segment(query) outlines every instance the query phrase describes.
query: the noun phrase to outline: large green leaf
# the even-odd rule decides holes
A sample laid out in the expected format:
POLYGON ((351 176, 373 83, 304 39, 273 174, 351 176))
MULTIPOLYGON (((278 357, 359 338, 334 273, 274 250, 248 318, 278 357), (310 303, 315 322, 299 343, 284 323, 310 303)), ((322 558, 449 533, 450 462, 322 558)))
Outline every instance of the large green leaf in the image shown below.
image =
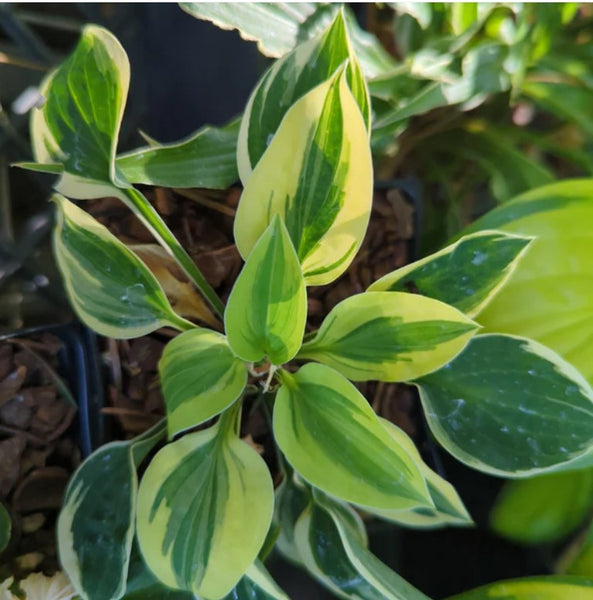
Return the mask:
POLYGON ((406 381, 430 373, 454 358, 477 331, 478 326, 455 308, 431 298, 398 292, 367 292, 350 297, 339 303, 328 315, 314 338, 305 344, 299 354, 299 358, 311 358, 334 368, 350 379, 357 381, 373 380, 392 381, 406 381))
POLYGON ((466 236, 455 243, 427 257, 403 267, 383 277, 369 287, 369 291, 413 291, 446 303, 471 316, 479 312, 504 285, 514 270, 532 239, 493 231, 486 231, 466 236))
POLYGON ((367 402, 354 386, 335 371, 326 366, 311 363, 304 366, 295 374, 280 371, 282 385, 277 395, 274 411, 273 425, 276 441, 289 462, 305 480, 328 493, 348 501, 378 508, 392 509, 433 506, 424 479, 413 458, 388 434, 367 402))
POLYGON ((124 593, 133 538, 137 490, 136 468, 149 451, 165 433, 165 424, 161 422, 134 440, 107 444, 92 454, 76 471, 69 483, 57 527, 58 545, 61 563, 77 592, 85 600, 118 600, 124 593))
POLYGON ((2 552, 7 546, 10 540, 12 528, 12 524, 10 516, 4 505, 0 502, 0 552, 2 552))
POLYGON ((145 335, 161 327, 169 325, 182 330, 190 328, 192 324, 175 314, 156 278, 138 257, 96 220, 62 196, 54 195, 58 210, 58 219, 53 238, 55 256, 71 303, 80 319, 87 325, 102 335, 114 338, 131 338, 145 335))
POLYGON ((588 515, 593 504, 593 469, 585 469, 563 473, 552 473, 529 479, 511 481, 506 483, 492 510, 490 517, 491 526, 496 533, 507 538, 521 543, 536 544, 557 541, 573 531, 588 515))
POLYGON ((161 581, 170 587, 188 590, 211 600, 221 599, 232 590, 255 559, 264 541, 271 521, 273 506, 273 486, 267 466, 255 450, 238 438, 234 431, 237 414, 233 409, 225 413, 217 425, 209 429, 187 435, 163 448, 150 463, 141 481, 138 497, 137 536, 143 556, 148 566, 161 581))
POLYGON ((188 138, 179 142, 164 144, 153 144, 118 156, 116 160, 117 166, 129 182, 159 186, 184 188, 197 187, 215 189, 226 189, 238 179, 236 152, 239 123, 237 119, 223 127, 204 127, 188 138))
POLYGON ((267 356, 273 364, 280 365, 293 358, 301 346, 307 314, 307 299, 305 283, 297 256, 285 226, 277 214, 252 251, 231 292, 225 313, 225 327, 230 345, 236 354, 244 360, 256 362, 267 356))
POLYGON ((182 431, 195 427, 223 411, 241 395, 247 380, 247 373, 244 363, 235 357, 223 335, 206 329, 193 329, 178 336, 168 343, 159 362, 159 371, 167 412, 168 433, 170 438, 182 431))
POLYGON ((278 130, 248 181, 241 197, 234 224, 235 239, 241 255, 246 258, 275 215, 282 215, 298 256, 308 285, 320 285, 332 281, 347 268, 361 244, 368 224, 372 199, 372 163, 365 124, 357 104, 348 86, 345 69, 341 68, 328 80, 307 93, 289 109, 278 130))
POLYGON ((246 184, 253 170, 263 155, 289 108, 300 98, 315 87, 327 81, 346 60, 348 60, 347 74, 350 87, 364 118, 366 128, 370 130, 370 102, 364 78, 350 46, 343 12, 339 11, 330 27, 320 35, 298 46, 291 52, 275 62, 265 74, 251 95, 243 116, 237 150, 237 160, 242 182, 246 184))
POLYGON ((520 477, 542 472, 587 454, 593 444, 593 390, 576 369, 551 350, 534 341, 508 335, 489 334, 476 336, 454 360, 439 370, 416 381, 431 430, 441 444, 459 460, 482 471, 510 477, 520 477))
POLYGON ((492 211, 476 222, 471 229, 499 229, 516 234, 536 237, 527 253, 504 288, 479 316, 479 321, 489 331, 514 334, 532 338, 553 349, 580 370, 589 381, 593 383, 593 345, 589 342, 593 336, 593 261, 593 194, 593 179, 584 179, 560 182, 531 191, 492 211))

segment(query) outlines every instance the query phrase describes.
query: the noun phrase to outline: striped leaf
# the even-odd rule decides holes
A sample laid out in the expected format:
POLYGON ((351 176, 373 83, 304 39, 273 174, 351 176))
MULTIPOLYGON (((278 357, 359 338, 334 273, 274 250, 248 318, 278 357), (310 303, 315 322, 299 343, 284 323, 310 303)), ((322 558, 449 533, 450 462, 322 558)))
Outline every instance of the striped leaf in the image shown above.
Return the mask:
POLYGON ((232 409, 212 428, 187 435, 163 448, 150 463, 141 482, 138 497, 137 536, 144 559, 155 575, 167 586, 187 590, 211 600, 223 598, 233 589, 255 559, 264 541, 271 521, 273 506, 273 486, 267 466, 255 450, 239 439, 233 431, 237 414, 232 409))
POLYGON ((436 370, 458 354, 477 330, 478 326, 455 308, 430 298, 398 292, 365 292, 348 298, 337 305, 325 319, 315 337, 304 345, 299 353, 299 358, 310 358, 328 365, 355 381, 377 380, 394 382, 411 380, 436 370))
POLYGON ((136 468, 165 432, 164 421, 132 441, 114 442, 102 447, 85 460, 70 480, 57 526, 58 546, 61 563, 77 592, 85 600, 117 600, 124 594, 134 531, 134 521, 137 490, 136 468))
POLYGON ((10 540, 12 528, 12 524, 10 516, 4 505, 0 502, 0 553, 7 547, 10 540))
POLYGON ((289 462, 306 481, 326 492, 347 501, 385 509, 401 509, 432 505, 422 474, 413 459, 386 431, 365 399, 356 388, 339 374, 326 366, 309 363, 293 374, 283 371, 279 373, 282 383, 275 402, 273 425, 276 441, 289 462))
POLYGON ((440 443, 459 460, 481 471, 509 477, 520 477, 537 474, 587 454, 593 446, 593 390, 576 369, 546 347, 527 339, 499 334, 477 335, 454 360, 439 370, 416 381, 430 428, 440 443))
POLYGON ((508 280, 532 239, 494 231, 486 231, 465 236, 455 243, 429 256, 397 270, 383 277, 369 287, 369 291, 412 291, 441 301, 455 307, 469 316, 473 316, 483 309, 508 280))
POLYGON ((183 431, 194 427, 219 414, 239 398, 247 382, 247 373, 244 363, 235 357, 223 335, 206 329, 193 329, 178 336, 168 343, 159 362, 159 371, 166 407, 169 439, 183 431))
POLYGON ((88 326, 104 336, 123 339, 139 337, 167 325, 180 329, 187 329, 194 326, 174 313, 159 283, 142 261, 102 225, 88 214, 61 196, 55 194, 53 198, 58 208, 58 219, 53 235, 54 253, 71 303, 79 318, 88 326))
POLYGON ((593 600, 593 579, 581 577, 557 576, 543 576, 531 578, 519 579, 493 583, 452 597, 448 600, 564 600, 593 600))
POLYGON ((560 182, 542 187, 522 195, 487 214, 472 226, 472 230, 485 229, 501 229, 510 233, 535 237, 528 252, 504 288, 479 316, 479 321, 489 331, 513 334, 532 338, 551 348, 576 367, 593 384, 593 344, 589 343, 593 335, 593 280, 592 276, 593 234, 593 178, 560 182))
POLYGON ((252 251, 231 292, 225 313, 225 327, 230 345, 234 352, 245 361, 256 362, 267 356, 273 364, 280 365, 294 357, 302 343, 307 313, 306 287, 295 251, 285 226, 281 219, 276 215, 252 251))
POLYGON ((429 598, 412 586, 373 555, 366 547, 366 539, 357 534, 362 525, 358 516, 346 506, 316 492, 315 501, 306 510, 297 523, 295 535, 299 553, 309 573, 338 597, 355 600, 429 600, 429 598), (358 521, 358 528, 352 525, 358 521))
POLYGON ((364 118, 366 128, 370 130, 370 103, 365 80, 350 44, 343 12, 339 10, 332 23, 323 33, 300 45, 273 64, 264 75, 250 97, 241 123, 237 151, 237 161, 242 181, 246 184, 253 170, 265 152, 271 140, 277 131, 283 118, 289 109, 297 100, 317 86, 327 81, 345 61, 349 61, 346 69, 349 86, 364 118))
POLYGON ((359 248, 367 228, 372 200, 372 164, 366 128, 358 106, 348 86, 345 70, 341 68, 328 80, 307 93, 288 110, 278 130, 248 181, 241 197, 234 224, 235 241, 242 256, 246 258, 275 215, 282 215, 298 256, 308 285, 320 285, 334 280, 347 268, 359 248))

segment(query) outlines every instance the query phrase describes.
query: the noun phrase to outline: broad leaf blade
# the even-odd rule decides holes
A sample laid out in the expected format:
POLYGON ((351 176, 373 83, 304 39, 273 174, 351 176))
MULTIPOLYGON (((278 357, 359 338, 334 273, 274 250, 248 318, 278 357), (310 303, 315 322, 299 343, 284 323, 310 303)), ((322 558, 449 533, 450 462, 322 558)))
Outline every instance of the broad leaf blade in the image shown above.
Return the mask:
POLYGON ((593 390, 577 371, 551 350, 531 340, 505 335, 489 334, 475 337, 453 361, 438 371, 416 381, 431 430, 442 445, 457 458, 470 466, 489 473, 511 477, 521 477, 542 472, 587 454, 593 444, 593 390))
POLYGON ((166 325, 186 329, 192 325, 174 313, 159 283, 140 259, 102 225, 78 207, 57 194, 54 199, 58 207, 58 221, 54 231, 54 251, 70 301, 79 317, 87 325, 104 336, 124 339, 142 336, 166 325))
POLYGON ((306 94, 288 110, 277 132, 247 183, 240 200, 234 225, 235 241, 242 256, 246 258, 276 213, 283 218, 298 255, 308 285, 319 285, 332 281, 347 268, 359 248, 367 228, 372 198, 372 164, 366 129, 359 109, 348 87, 344 70, 340 69, 333 77, 306 94))
POLYGON ((273 422, 275 438, 288 461, 306 481, 330 494, 351 502, 387 509, 410 508, 432 504, 423 478, 414 460, 384 429, 369 404, 353 385, 332 369, 310 362, 295 374, 281 373, 282 384, 276 399, 273 422))
POLYGON ((195 329, 183 333, 168 343, 159 362, 159 371, 167 412, 168 433, 170 438, 182 431, 195 427, 220 413, 229 406, 241 395, 247 380, 247 373, 244 363, 234 356, 223 335, 206 329, 195 329))
POLYGON ((455 307, 469 316, 473 316, 483 309, 508 280, 532 239, 493 231, 486 231, 465 236, 455 243, 429 256, 397 270, 383 277, 369 287, 369 291, 412 291, 441 301, 455 307))
POLYGON ((365 292, 351 297, 339 303, 325 319, 315 337, 304 345, 298 356, 313 359, 328 365, 355 381, 377 380, 394 382, 411 380, 431 372, 454 358, 463 348, 479 327, 459 311, 441 302, 425 297, 398 292, 365 292))
POLYGON ((306 288, 297 256, 285 226, 280 217, 276 215, 251 253, 231 292, 225 313, 225 327, 230 345, 238 356, 247 361, 256 362, 267 356, 273 364, 280 365, 294 357, 301 345, 305 326, 307 310, 306 288))

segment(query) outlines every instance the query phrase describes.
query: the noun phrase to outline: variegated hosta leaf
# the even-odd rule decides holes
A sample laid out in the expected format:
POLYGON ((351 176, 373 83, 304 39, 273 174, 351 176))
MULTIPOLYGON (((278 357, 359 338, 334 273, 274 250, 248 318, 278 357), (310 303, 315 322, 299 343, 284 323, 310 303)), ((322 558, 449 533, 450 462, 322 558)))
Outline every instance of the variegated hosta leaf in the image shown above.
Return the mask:
POLYGON ((347 268, 359 248, 367 228, 372 200, 372 164, 366 128, 358 106, 348 86, 345 69, 341 68, 327 81, 308 92, 289 109, 275 135, 247 183, 240 200, 234 224, 235 241, 242 256, 246 258, 276 213, 282 216, 296 250, 308 285, 320 285, 334 280, 347 268))
POLYGON ((104 336, 124 339, 145 335, 167 324, 180 329, 188 329, 192 324, 175 314, 157 280, 140 259, 102 225, 88 214, 61 196, 55 194, 53 198, 58 208, 58 217, 53 239, 55 256, 71 303, 80 319, 87 325, 104 336))
POLYGON ((593 390, 577 370, 548 348, 528 339, 497 334, 475 336, 453 361, 437 371, 416 381, 431 430, 441 444, 459 460, 479 470, 509 477, 521 477, 542 472, 587 454, 593 445, 593 390))
POLYGON ((164 421, 132 441, 110 443, 100 448, 83 462, 70 481, 57 525, 58 545, 61 563, 77 591, 84 600, 115 600, 121 597, 125 589, 129 558, 134 534, 134 518, 136 505, 137 485, 136 468, 150 450, 165 433, 164 421))
POLYGON ((273 425, 276 441, 289 462, 305 480, 328 493, 350 502, 386 509, 401 509, 432 505, 424 479, 414 460, 385 430, 367 401, 353 385, 337 372, 323 365, 311 363, 301 368, 295 375, 280 371, 281 385, 275 403, 273 425))
POLYGON ((48 164, 50 172, 56 172, 56 165, 60 165, 64 173, 56 189, 64 194, 85 197, 69 193, 79 186, 95 189, 94 196, 109 194, 111 184, 121 185, 115 166, 115 155, 118 136, 129 84, 130 70, 126 53, 113 35, 101 27, 90 25, 84 28, 81 38, 73 53, 43 81, 39 92, 47 99, 42 107, 33 111, 31 121, 31 136, 35 160, 42 165, 48 164))
POLYGON ((590 512, 593 501, 593 468, 563 473, 552 473, 528 479, 510 481, 506 483, 492 510, 490 517, 491 528, 498 534, 519 543, 536 544, 558 541, 573 531, 582 523, 590 512))
POLYGON ((370 130, 370 102, 364 78, 349 41, 343 12, 339 11, 330 26, 323 33, 308 41, 299 45, 292 51, 274 63, 265 74, 251 95, 242 119, 237 148, 237 161, 241 178, 245 185, 248 181, 253 170, 265 152, 289 108, 300 98, 315 87, 327 81, 346 60, 348 60, 347 75, 350 88, 364 118, 366 129, 370 130))
POLYGON ((168 343, 159 362, 159 371, 167 412, 168 433, 170 438, 182 431, 195 427, 223 411, 241 395, 247 380, 247 373, 244 363, 235 357, 223 335, 206 329, 193 329, 178 336, 168 343))
POLYGON ((267 356, 272 363, 278 365, 285 363, 294 357, 302 343, 307 313, 307 300, 305 284, 294 248, 282 219, 277 214, 252 251, 231 292, 225 312, 225 328, 230 346, 238 356, 247 361, 256 362, 267 356))
POLYGON ((479 321, 488 331, 508 333, 532 338, 556 351, 577 368, 593 384, 593 346, 590 342, 593 336, 593 279, 592 275, 593 255, 593 179, 565 181, 542 187, 524 194, 492 211, 473 225, 471 230, 486 229, 500 229, 515 234, 537 237, 504 288, 479 316, 479 321))
POLYGON ((353 526, 359 519, 351 509, 319 493, 315 493, 315 502, 308 507, 298 521, 295 533, 296 543, 304 564, 308 571, 312 575, 338 597, 355 600, 429 600, 427 596, 416 589, 374 556, 366 547, 366 538, 359 535, 360 522, 358 527, 353 526))
POLYGON ((365 292, 348 298, 337 305, 325 319, 315 337, 304 345, 299 353, 299 358, 311 358, 334 368, 350 379, 356 381, 377 380, 394 382, 411 380, 434 371, 457 355, 476 332, 479 327, 455 308, 431 298, 401 292, 365 292))
POLYGON ((231 410, 212 428, 188 435, 166 446, 152 460, 141 481, 138 498, 137 536, 144 559, 151 570, 163 583, 171 587, 188 590, 209 600, 218 600, 229 593, 254 561, 264 541, 271 521, 273 506, 273 486, 267 466, 255 450, 238 438, 233 431, 237 413, 231 410))
POLYGON ((587 600, 593 600, 593 579, 581 577, 557 576, 543 576, 531 578, 519 579, 493 583, 452 597, 447 600, 587 600))
POLYGON ((0 502, 0 552, 2 552, 7 546, 10 540, 12 527, 11 519, 9 514, 4 505, 0 502))
POLYGON ((439 300, 457 308, 469 316, 473 316, 486 306, 509 278, 532 239, 494 231, 485 231, 465 236, 455 243, 429 256, 397 270, 383 277, 369 287, 369 291, 412 291, 439 300))
POLYGON ((260 561, 256 560, 247 570, 245 574, 229 594, 223 600, 289 600, 288 596, 281 590, 260 561))
POLYGON ((389 433, 409 454, 416 462, 425 478, 430 495, 434 504, 434 508, 425 507, 403 511, 391 511, 362 508, 371 514, 383 519, 416 528, 431 528, 451 525, 462 526, 471 525, 473 522, 462 501, 453 486, 430 468, 422 459, 413 442, 404 431, 388 421, 381 419, 383 425, 389 433))

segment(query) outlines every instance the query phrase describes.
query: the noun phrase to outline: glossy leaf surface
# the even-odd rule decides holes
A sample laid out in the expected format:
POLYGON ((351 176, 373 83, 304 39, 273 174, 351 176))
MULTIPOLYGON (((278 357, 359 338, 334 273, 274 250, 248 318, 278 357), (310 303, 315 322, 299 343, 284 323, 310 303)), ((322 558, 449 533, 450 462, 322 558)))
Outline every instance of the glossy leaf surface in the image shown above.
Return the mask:
POLYGON ((423 477, 413 459, 385 430, 367 402, 357 389, 337 372, 323 365, 311 363, 301 368, 296 374, 281 373, 282 384, 275 402, 273 425, 276 441, 289 462, 306 481, 330 494, 351 502, 387 509, 406 508, 432 505, 423 477))
POLYGON ((412 291, 441 301, 453 306, 471 317, 477 314, 502 287, 511 275, 531 241, 531 239, 493 231, 473 234, 464 237, 455 243, 427 257, 403 267, 383 277, 369 287, 369 291, 412 291))
POLYGON ((273 505, 273 486, 266 464, 257 452, 234 435, 227 412, 215 427, 187 435, 163 448, 151 462, 141 481, 138 498, 137 535, 143 556, 148 566, 161 581, 171 587, 188 590, 212 600, 221 599, 232 590, 255 559, 265 539, 271 520, 273 505))
POLYGON ((256 362, 267 356, 273 364, 280 365, 294 357, 302 343, 307 313, 307 301, 305 284, 298 259, 286 228, 280 217, 275 216, 249 256, 231 292, 225 313, 225 328, 230 346, 238 356, 247 361, 256 362))
POLYGON ((182 431, 195 427, 220 413, 236 400, 241 394, 247 381, 247 373, 244 363, 235 357, 223 335, 206 329, 193 329, 178 336, 168 343, 159 362, 159 373, 167 411, 168 434, 170 438, 182 431))
POLYGON ((11 519, 9 514, 4 505, 0 502, 0 552, 2 552, 7 546, 10 540, 12 527, 11 519))
POLYGON ((108 337, 124 339, 142 336, 166 325, 184 329, 193 326, 175 314, 157 280, 139 258, 97 221, 74 204, 57 194, 54 199, 58 207, 58 221, 54 230, 54 251, 71 304, 82 321, 97 332, 108 337))
POLYGON ((234 224, 235 241, 242 256, 247 258, 256 242, 277 213, 283 218, 300 261, 307 285, 320 285, 332 281, 347 268, 359 248, 367 228, 372 200, 372 164, 366 128, 358 106, 349 89, 345 72, 342 68, 330 79, 307 93, 291 107, 247 183, 240 200, 234 224))
POLYGON ((407 381, 430 373, 455 357, 477 330, 478 326, 455 308, 427 297, 398 292, 367 292, 350 297, 339 303, 324 320, 316 336, 304 345, 298 356, 316 360, 334 368, 351 380, 407 381))
POLYGON ((593 443, 593 390, 578 372, 559 356, 544 346, 527 339, 505 335, 488 334, 476 336, 454 360, 438 371, 416 381, 430 428, 440 443, 457 458, 470 466, 489 473, 517 477, 538 473, 587 454, 593 443))

